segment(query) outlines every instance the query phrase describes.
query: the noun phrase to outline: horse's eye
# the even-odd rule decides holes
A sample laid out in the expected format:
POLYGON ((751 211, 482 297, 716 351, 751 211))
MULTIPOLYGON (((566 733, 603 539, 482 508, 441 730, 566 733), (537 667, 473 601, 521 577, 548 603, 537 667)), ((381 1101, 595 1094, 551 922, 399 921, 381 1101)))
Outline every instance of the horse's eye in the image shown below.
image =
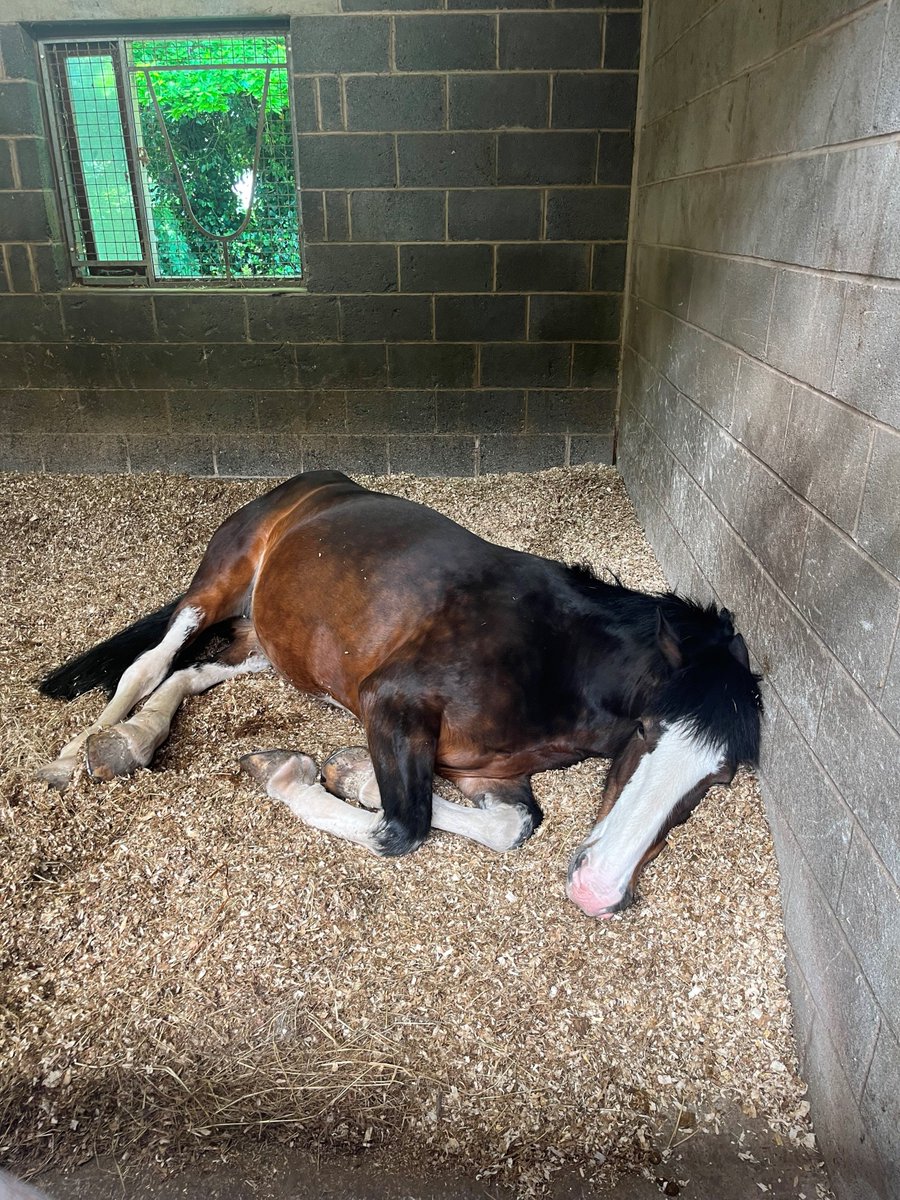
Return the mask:
POLYGON ((635 732, 638 737, 643 740, 646 740, 646 732, 644 726, 642 722, 638 722, 636 728, 635 732))

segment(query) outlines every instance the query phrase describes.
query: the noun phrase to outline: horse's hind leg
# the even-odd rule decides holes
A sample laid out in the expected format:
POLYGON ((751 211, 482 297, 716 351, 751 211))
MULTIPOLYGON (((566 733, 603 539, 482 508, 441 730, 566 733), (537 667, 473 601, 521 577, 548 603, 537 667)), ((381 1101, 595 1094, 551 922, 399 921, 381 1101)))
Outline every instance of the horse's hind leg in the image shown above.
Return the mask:
POLYGON ((227 619, 241 616, 245 610, 256 570, 264 551, 267 536, 273 525, 298 499, 309 486, 301 476, 244 506, 225 521, 213 535, 188 590, 179 602, 159 643, 139 656, 122 674, 113 697, 95 722, 66 745, 55 760, 37 772, 37 777, 58 788, 65 787, 78 765, 84 745, 93 735, 126 719, 137 704, 156 689, 169 672, 180 650, 205 630, 227 619))
POLYGON ((92 736, 125 720, 138 703, 153 692, 166 677, 181 650, 206 630, 226 619, 239 616, 244 606, 255 568, 255 560, 246 555, 225 554, 219 544, 216 533, 193 581, 171 617, 165 633, 160 642, 139 656, 123 672, 111 700, 93 723, 65 745, 56 759, 36 773, 37 777, 57 788, 64 788, 79 764, 83 747, 92 736))
POLYGON ((82 748, 92 735, 125 719, 137 703, 152 692, 166 676, 175 658, 184 645, 208 623, 205 612, 199 605, 190 601, 188 593, 174 613, 164 636, 158 644, 138 657, 123 673, 112 697, 97 719, 93 723, 64 746, 56 759, 35 773, 37 777, 57 788, 64 788, 79 764, 82 748))
POLYGON ((265 671, 270 665, 258 646, 249 621, 235 622, 232 641, 213 661, 197 663, 173 673, 154 691, 141 709, 129 719, 91 734, 86 741, 85 752, 88 769, 92 777, 105 780, 129 774, 150 763, 155 752, 168 736, 173 718, 186 697, 198 694, 224 681, 242 674, 265 671))

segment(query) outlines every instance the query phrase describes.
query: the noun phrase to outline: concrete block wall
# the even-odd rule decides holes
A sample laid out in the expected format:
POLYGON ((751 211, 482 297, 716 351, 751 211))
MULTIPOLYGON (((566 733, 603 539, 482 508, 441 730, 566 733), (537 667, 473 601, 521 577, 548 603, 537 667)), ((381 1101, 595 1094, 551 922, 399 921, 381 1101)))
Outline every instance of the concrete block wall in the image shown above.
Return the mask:
POLYGON ((768 714, 763 786, 780 865, 797 1036, 817 1131, 838 1196, 860 1200, 900 1198, 900 340, 900 2, 852 0, 649 0, 642 63, 636 205, 621 394, 619 465, 652 542, 676 587, 731 607, 766 678, 768 714))
MULTIPOLYGON (((464 475, 612 459, 640 27, 640 0, 591 0, 550 8, 548 0, 449 0, 292 0, 292 70, 298 125, 306 284, 304 292, 101 289, 72 285, 59 230, 58 203, 50 173, 31 34, 32 2, 8 0, 0 24, 0 399, 0 468, 103 471, 165 469, 204 474, 280 476, 324 464, 353 471, 464 475)), ((55 18, 87 16, 106 21, 139 15, 132 0, 56 3, 55 18)), ((192 9, 197 18, 222 16, 221 6, 208 0, 192 9)), ((270 12, 269 3, 250 0, 241 15, 270 12)))

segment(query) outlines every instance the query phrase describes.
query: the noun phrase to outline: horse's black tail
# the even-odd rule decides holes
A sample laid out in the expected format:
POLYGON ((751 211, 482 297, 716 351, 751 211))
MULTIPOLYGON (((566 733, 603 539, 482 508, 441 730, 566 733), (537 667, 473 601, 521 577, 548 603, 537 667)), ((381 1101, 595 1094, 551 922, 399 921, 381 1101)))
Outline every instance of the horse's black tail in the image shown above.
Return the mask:
POLYGON ((181 597, 178 597, 153 613, 146 615, 130 626, 77 657, 56 668, 39 682, 39 691, 49 697, 71 700, 83 693, 99 687, 104 689, 109 696, 113 693, 124 671, 145 651, 155 645, 162 639, 172 614, 181 597))

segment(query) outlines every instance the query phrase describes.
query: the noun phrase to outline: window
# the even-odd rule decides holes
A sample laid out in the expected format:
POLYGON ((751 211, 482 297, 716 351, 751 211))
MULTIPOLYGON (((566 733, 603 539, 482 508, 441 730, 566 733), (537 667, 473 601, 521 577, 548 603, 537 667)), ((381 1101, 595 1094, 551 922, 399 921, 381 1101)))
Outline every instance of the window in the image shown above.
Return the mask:
POLYGON ((187 280, 221 284, 300 280, 302 273, 286 35, 267 33, 107 38, 88 41, 47 39, 41 47, 70 247, 76 275, 85 283, 174 283, 187 280))

